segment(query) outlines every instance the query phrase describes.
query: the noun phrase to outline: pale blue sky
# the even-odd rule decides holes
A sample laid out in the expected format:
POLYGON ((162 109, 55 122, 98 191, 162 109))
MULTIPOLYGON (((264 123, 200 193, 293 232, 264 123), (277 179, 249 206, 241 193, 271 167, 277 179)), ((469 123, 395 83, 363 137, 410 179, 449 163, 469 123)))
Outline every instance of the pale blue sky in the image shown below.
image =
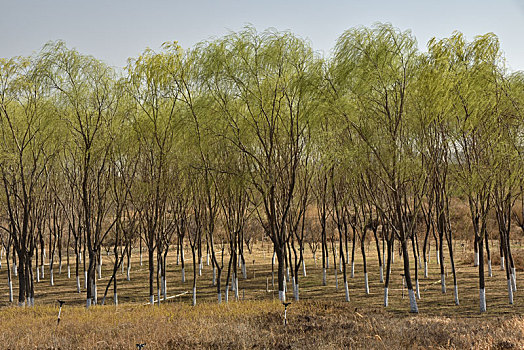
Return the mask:
POLYGON ((463 32, 470 41, 476 35, 494 31, 499 37, 510 70, 524 70, 524 0, 443 0, 439 1, 409 0, 355 0, 349 1, 325 0, 321 1, 303 0, 227 0, 223 1, 187 0, 114 1, 92 0, 0 0, 0 57, 27 55, 40 49, 46 41, 61 39, 81 52, 92 55, 114 66, 124 66, 128 57, 136 56, 147 47, 158 49, 162 42, 176 40, 185 48, 192 47, 197 42, 239 30, 249 22, 261 31, 271 26, 281 30, 289 30, 302 37, 308 38, 316 50, 329 54, 338 36, 346 29, 361 25, 369 26, 378 21, 389 22, 402 29, 411 29, 417 38, 420 48, 424 49, 427 42, 431 37, 448 37, 455 29, 463 32))

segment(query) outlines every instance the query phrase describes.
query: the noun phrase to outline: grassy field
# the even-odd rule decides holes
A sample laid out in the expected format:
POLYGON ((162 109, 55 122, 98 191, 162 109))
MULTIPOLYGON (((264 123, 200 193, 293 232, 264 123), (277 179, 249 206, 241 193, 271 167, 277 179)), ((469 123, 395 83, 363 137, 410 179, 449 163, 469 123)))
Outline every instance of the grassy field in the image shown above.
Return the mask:
MULTIPOLYGON (((197 307, 191 307, 192 267, 191 255, 186 250, 186 283, 181 283, 181 266, 176 264, 174 252, 170 253, 168 273, 168 296, 181 295, 170 299, 160 307, 145 306, 148 300, 147 258, 140 267, 137 252, 132 260, 131 281, 127 281, 119 270, 119 307, 114 307, 111 287, 105 305, 93 307, 88 311, 84 311, 85 293, 77 294, 73 267, 71 279, 67 279, 67 269, 64 263, 61 275, 55 267, 55 286, 50 287, 48 266, 44 281, 35 285, 35 308, 9 307, 5 261, 0 272, 0 295, 2 307, 0 311, 0 348, 100 348, 133 349, 136 343, 145 342, 149 348, 207 348, 211 347, 234 348, 345 348, 349 347, 394 348, 524 348, 524 310, 520 290, 516 292, 514 305, 508 304, 505 274, 497 265, 498 243, 492 241, 493 277, 486 277, 487 314, 480 315, 478 303, 478 269, 473 267, 471 246, 458 244, 456 253, 460 306, 454 305, 452 276, 446 256, 448 293, 442 295, 440 284, 440 269, 436 262, 434 246, 432 247, 428 279, 423 278, 423 267, 419 271, 421 295, 418 315, 409 314, 409 301, 406 290, 402 293, 402 261, 397 255, 393 266, 388 309, 383 308, 383 288, 379 280, 378 262, 373 242, 367 247, 370 294, 365 295, 360 250, 356 251, 355 278, 348 278, 351 302, 345 303, 341 272, 337 273, 340 287, 336 288, 332 255, 327 286, 321 286, 322 271, 319 258, 316 267, 310 251, 306 249, 307 277, 299 276, 301 301, 292 303, 288 311, 289 324, 286 329, 282 324, 283 308, 271 283, 271 247, 257 245, 251 255, 246 251, 247 279, 239 279, 240 300, 216 305, 216 288, 211 284, 212 268, 204 263, 202 274, 197 280, 197 307), (60 325, 56 327, 57 306, 56 299, 66 300, 60 325), (269 293, 265 288, 269 281, 269 293)), ((112 256, 104 256, 102 279, 98 280, 98 293, 100 301, 110 276, 112 256)), ((517 258, 517 287, 521 286, 523 248, 515 244, 513 253, 517 258)), ((16 301, 18 280, 14 277, 14 292, 16 301)), ((290 290, 286 297, 293 298, 290 290)))

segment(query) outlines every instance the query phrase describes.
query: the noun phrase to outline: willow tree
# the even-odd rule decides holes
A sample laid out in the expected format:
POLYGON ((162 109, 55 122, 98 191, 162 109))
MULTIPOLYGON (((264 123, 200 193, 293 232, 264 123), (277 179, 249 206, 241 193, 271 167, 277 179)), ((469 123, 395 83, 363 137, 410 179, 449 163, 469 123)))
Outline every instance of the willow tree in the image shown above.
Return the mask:
MULTIPOLYGON (((406 105, 411 91, 410 84, 415 76, 417 55, 416 42, 409 31, 403 32, 387 24, 379 24, 372 28, 361 27, 348 30, 338 39, 329 77, 334 111, 344 116, 346 123, 358 135, 371 158, 379 167, 370 166, 369 170, 382 183, 385 193, 385 205, 375 199, 373 204, 379 207, 401 244, 404 263, 404 273, 409 295, 411 312, 418 312, 418 309, 410 275, 410 264, 407 246, 409 236, 414 220, 410 220, 410 213, 416 213, 420 207, 420 203, 413 202, 414 194, 421 191, 423 179, 419 170, 420 166, 411 141, 413 117, 407 113, 406 105)), ((389 290, 385 288, 385 300, 389 290)))
POLYGON ((219 105, 218 109, 227 126, 222 134, 245 157, 249 181, 253 189, 251 193, 254 202, 259 198, 262 203, 259 216, 266 233, 273 242, 278 261, 279 300, 285 300, 284 283, 285 247, 290 234, 285 230, 285 224, 296 190, 298 168, 306 150, 305 139, 317 102, 317 83, 320 76, 320 64, 310 46, 304 41, 287 32, 278 32, 270 30, 258 33, 252 28, 247 28, 241 32, 232 34, 209 44, 209 69, 215 72, 209 76, 214 80, 209 83, 210 93, 219 105))
POLYGON ((165 276, 162 269, 160 256, 170 246, 166 239, 170 232, 170 221, 167 217, 168 196, 173 187, 173 176, 169 173, 177 168, 171 165, 176 161, 174 156, 176 135, 183 119, 179 106, 180 102, 179 97, 180 92, 171 74, 179 66, 181 51, 177 46, 174 51, 165 51, 157 53, 151 50, 144 51, 142 55, 135 59, 129 61, 127 68, 127 76, 126 91, 134 98, 136 105, 133 122, 133 126, 140 156, 138 160, 137 178, 131 196, 135 209, 138 211, 149 255, 149 298, 152 305, 154 300, 154 254, 156 249, 158 262, 157 273, 163 276, 162 287, 163 289, 165 276))
POLYGON ((10 234, 18 259, 19 298, 17 303, 24 307, 27 299, 29 306, 34 304, 34 293, 32 267, 32 259, 36 245, 36 228, 38 220, 37 212, 43 204, 47 179, 46 169, 59 144, 56 132, 57 122, 48 87, 43 75, 45 62, 40 55, 35 57, 5 60, 0 61, 0 125, 1 150, 0 169, 7 210, 8 226, 2 228, 10 234))
POLYGON ((41 53, 48 67, 46 75, 49 83, 55 92, 57 112, 66 125, 68 157, 64 162, 68 167, 76 167, 71 172, 77 173, 78 177, 67 178, 78 180, 73 186, 81 203, 81 221, 89 258, 87 273, 87 285, 86 308, 97 301, 97 292, 95 271, 100 258, 102 242, 115 224, 115 215, 109 216, 113 208, 110 198, 111 179, 110 170, 110 160, 111 138, 107 135, 112 123, 117 118, 120 94, 116 88, 116 78, 113 70, 93 57, 82 55, 75 50, 68 49, 62 41, 46 45, 41 53))
POLYGON ((426 231, 423 250, 424 258, 424 273, 427 278, 427 263, 426 248, 427 240, 431 228, 435 226, 439 239, 437 249, 441 275, 441 285, 442 293, 446 293, 444 253, 444 240, 446 240, 449 252, 451 267, 453 275, 455 303, 459 305, 458 290, 452 240, 453 236, 451 228, 449 208, 449 201, 451 184, 450 175, 450 163, 452 148, 452 126, 455 116, 453 112, 452 95, 453 81, 449 63, 441 42, 433 39, 428 43, 429 53, 421 57, 419 63, 420 69, 415 83, 416 89, 411 105, 410 112, 416 115, 418 147, 421 153, 423 165, 428 176, 428 191, 423 209, 426 231))
POLYGON ((484 272, 484 244, 488 249, 487 234, 487 217, 492 204, 491 196, 493 187, 493 179, 492 175, 493 165, 492 148, 497 126, 494 122, 497 114, 497 99, 498 91, 497 82, 499 73, 497 67, 500 57, 499 43, 497 38, 492 34, 476 37, 473 42, 467 43, 461 33, 455 33, 452 37, 442 40, 441 45, 447 56, 453 81, 452 93, 455 117, 453 129, 453 154, 454 176, 461 192, 466 196, 468 200, 475 240, 475 259, 478 263, 479 273, 479 289, 480 311, 485 313, 486 307, 484 272))

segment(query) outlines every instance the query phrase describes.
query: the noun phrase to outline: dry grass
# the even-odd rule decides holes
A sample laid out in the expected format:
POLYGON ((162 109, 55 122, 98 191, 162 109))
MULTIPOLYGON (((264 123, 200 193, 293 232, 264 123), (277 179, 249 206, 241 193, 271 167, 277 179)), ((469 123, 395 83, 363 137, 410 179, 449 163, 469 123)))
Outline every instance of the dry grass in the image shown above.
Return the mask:
MULTIPOLYGON (((203 275, 197 278, 197 307, 191 307, 191 292, 173 299, 159 307, 143 306, 148 301, 147 256, 140 267, 137 251, 133 255, 131 281, 125 281, 125 274, 118 273, 120 307, 113 306, 112 289, 108 293, 107 306, 94 306, 88 311, 84 310, 85 292, 77 294, 73 266, 70 280, 64 263, 62 275, 55 264, 55 287, 49 286, 49 271, 47 265, 45 280, 35 285, 35 308, 12 308, 8 302, 5 259, 0 273, 0 348, 21 349, 133 349, 138 342, 148 343, 146 349, 179 348, 316 348, 321 349, 344 348, 483 348, 524 349, 524 304, 521 297, 522 280, 517 272, 517 290, 514 305, 508 305, 505 272, 499 270, 498 241, 490 241, 494 277, 489 278, 486 271, 486 293, 488 312, 480 315, 478 303, 478 269, 473 266, 472 241, 455 241, 455 254, 459 288, 460 306, 454 305, 452 280, 447 249, 445 255, 447 293, 442 295, 440 287, 440 267, 436 264, 434 241, 430 251, 429 278, 423 278, 423 266, 419 266, 419 279, 422 298, 418 302, 420 315, 409 315, 409 302, 402 284, 402 262, 397 249, 391 277, 389 307, 383 308, 383 286, 379 280, 378 261, 373 241, 366 245, 370 286, 370 295, 365 295, 362 260, 358 246, 356 250, 355 278, 348 277, 351 301, 345 303, 342 276, 338 271, 339 289, 336 288, 333 260, 331 254, 327 286, 322 286, 322 271, 319 260, 315 265, 311 252, 306 248, 307 277, 299 276, 301 301, 291 304, 288 313, 290 323, 286 329, 282 324, 283 308, 271 283, 271 246, 257 244, 252 254, 246 253, 248 279, 239 278, 240 300, 216 305, 216 288, 211 285, 212 268, 204 263, 203 275), (60 325, 56 328, 57 298, 66 300, 60 325), (270 292, 265 290, 268 281, 270 292)), ((186 283, 181 282, 181 268, 172 249, 168 259, 168 296, 191 291, 193 273, 191 255, 186 251, 186 283)), ((112 256, 104 256, 103 277, 97 282, 100 301, 112 268, 112 256)), ((513 252, 518 272, 524 269, 524 250, 515 236, 513 252)), ((17 294, 17 279, 13 276, 15 299, 17 294)), ((221 279, 224 287, 227 265, 221 279)), ((410 261, 414 277, 414 261, 410 261)))
POLYGON ((57 308, 50 306, 38 306, 33 309, 4 308, 0 312, 0 341, 2 348, 17 349, 134 349, 136 343, 146 343, 146 349, 189 349, 212 348, 242 349, 249 348, 288 349, 388 348, 393 349, 406 348, 433 349, 452 348, 481 348, 520 349, 524 347, 524 317, 520 315, 494 317, 485 319, 475 318, 398 314, 388 312, 381 308, 366 307, 357 309, 352 303, 328 301, 302 301, 292 304, 288 311, 289 326, 283 326, 283 307, 276 301, 245 301, 219 305, 206 303, 193 307, 183 304, 168 304, 158 307, 134 305, 95 307, 86 312, 82 307, 64 307, 62 315, 62 322, 56 327, 57 308))

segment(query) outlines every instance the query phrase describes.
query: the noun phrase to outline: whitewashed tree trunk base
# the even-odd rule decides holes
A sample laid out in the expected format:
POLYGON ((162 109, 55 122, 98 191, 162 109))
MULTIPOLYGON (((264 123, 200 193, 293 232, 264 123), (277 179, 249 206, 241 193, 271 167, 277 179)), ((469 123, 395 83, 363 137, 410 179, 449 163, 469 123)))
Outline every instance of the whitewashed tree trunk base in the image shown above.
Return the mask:
POLYGON ((80 277, 78 276, 76 276, 77 292, 80 293, 81 293, 80 277))
POLYGON ((323 276, 322 285, 325 286, 326 286, 327 282, 326 274, 326 270, 324 267, 323 272, 323 276))
POLYGON ((193 291, 192 304, 194 307, 196 304, 196 287, 193 287, 193 291))
POLYGON ((424 261, 424 278, 428 278, 428 262, 426 261, 424 261))
POLYGON ((419 281, 417 278, 416 283, 416 289, 417 299, 421 299, 420 294, 419 281))
POLYGON ((388 287, 385 287, 384 290, 384 307, 387 307, 388 305, 388 287))
POLYGON ((474 262, 474 266, 477 267, 479 264, 479 253, 477 252, 475 252, 474 262))
POLYGON ((441 289, 443 294, 447 293, 446 292, 445 275, 446 274, 441 274, 441 289))
POLYGON ((492 268, 491 259, 488 259, 488 275, 489 277, 493 277, 492 270, 492 268))
POLYGON ((345 298, 346 302, 349 302, 350 300, 349 294, 349 290, 347 280, 344 284, 345 292, 345 298))
POLYGON ((366 271, 365 276, 365 293, 368 294, 369 294, 369 285, 368 278, 368 274, 366 271))
POLYGON ((483 288, 479 290, 480 304, 480 312, 486 312, 486 306, 485 289, 483 288))
POLYGON ((281 302, 285 302, 286 301, 285 292, 283 290, 279 290, 279 299, 281 302))
POLYGON ((501 257, 501 262, 500 269, 501 271, 505 270, 505 264, 504 257, 501 257))
POLYGON ((9 302, 12 303, 13 301, 13 287, 12 280, 10 280, 8 281, 9 289, 9 302))
POLYGON ((454 286, 454 290, 455 304, 458 305, 459 305, 458 289, 458 285, 456 283, 454 286))
POLYGON ((508 296, 509 304, 513 304, 513 291, 511 277, 507 280, 507 281, 508 296))
POLYGON ((408 289, 408 291, 410 302, 410 312, 413 313, 418 313, 418 308, 414 291, 412 290, 414 289, 408 289))
POLYGON ((512 275, 513 287, 513 291, 515 292, 517 291, 516 280, 516 268, 512 268, 512 275))
POLYGON ((118 294, 116 293, 114 293, 114 304, 117 305, 118 305, 118 294))
POLYGON ((70 266, 67 266, 67 269, 68 273, 67 271, 68 279, 72 278, 71 277, 71 275, 70 266))
POLYGON ((182 268, 182 283, 185 283, 186 282, 185 275, 185 268, 182 268))

